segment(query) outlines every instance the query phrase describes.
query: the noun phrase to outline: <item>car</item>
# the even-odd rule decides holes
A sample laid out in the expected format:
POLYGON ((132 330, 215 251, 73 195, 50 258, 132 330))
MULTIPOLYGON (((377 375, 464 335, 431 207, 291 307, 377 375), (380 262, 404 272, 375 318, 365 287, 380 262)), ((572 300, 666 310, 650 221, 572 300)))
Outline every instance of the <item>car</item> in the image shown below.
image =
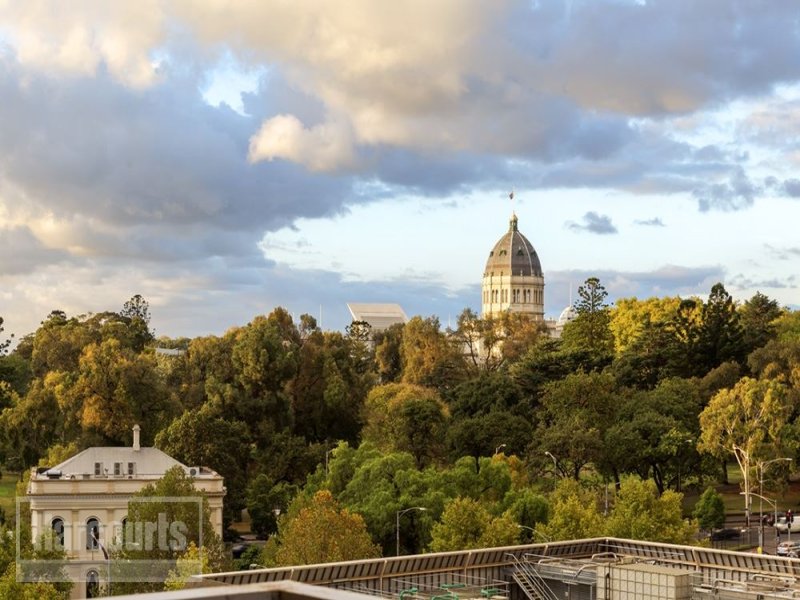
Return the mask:
POLYGON ((738 529, 734 528, 722 528, 724 529, 713 530, 710 537, 712 541, 716 541, 729 540, 738 538, 742 535, 745 530, 738 529))
MULTIPOLYGON (((789 529, 787 524, 787 520, 785 516, 783 517, 779 517, 777 521, 774 526, 778 532, 783 533, 787 533, 789 529)), ((795 519, 794 517, 791 526, 791 533, 800 532, 800 514, 795 519)))
POLYGON ((776 554, 779 556, 797 557, 800 556, 800 541, 786 541, 779 543, 776 550, 776 554))

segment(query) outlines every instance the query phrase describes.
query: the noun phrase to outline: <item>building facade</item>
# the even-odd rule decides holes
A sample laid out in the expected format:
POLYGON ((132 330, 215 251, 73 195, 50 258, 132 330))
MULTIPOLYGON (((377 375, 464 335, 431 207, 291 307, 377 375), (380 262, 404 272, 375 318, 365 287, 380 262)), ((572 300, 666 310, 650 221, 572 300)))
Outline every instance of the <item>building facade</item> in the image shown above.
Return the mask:
POLYGON ((196 489, 203 492, 207 499, 213 528, 218 535, 222 535, 222 510, 225 491, 223 478, 213 470, 200 466, 186 466, 158 449, 140 446, 140 430, 138 425, 133 428, 133 444, 129 447, 95 447, 89 448, 53 467, 32 470, 27 496, 30 504, 32 539, 37 540, 47 532, 52 532, 52 540, 64 549, 68 559, 67 574, 76 584, 73 588, 73 598, 83 598, 90 594, 92 588, 105 584, 107 576, 107 550, 121 541, 126 522, 129 503, 133 495, 149 484, 154 484, 171 468, 178 466, 192 479, 196 489))
POLYGON ((544 321, 544 277, 539 257, 530 241, 518 230, 518 217, 512 213, 508 231, 499 239, 490 252, 484 271, 482 285, 482 317, 496 317, 503 313, 510 312, 524 314, 537 321, 544 321))

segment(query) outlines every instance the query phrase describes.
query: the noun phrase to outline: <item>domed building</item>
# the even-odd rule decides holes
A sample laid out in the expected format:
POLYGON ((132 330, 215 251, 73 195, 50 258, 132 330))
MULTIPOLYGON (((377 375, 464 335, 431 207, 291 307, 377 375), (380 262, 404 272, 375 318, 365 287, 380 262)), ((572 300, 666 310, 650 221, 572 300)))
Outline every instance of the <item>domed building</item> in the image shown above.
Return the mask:
POLYGON ((518 229, 518 217, 512 213, 508 232, 501 237, 490 252, 483 275, 482 292, 482 317, 495 317, 506 312, 520 313, 530 316, 533 320, 544 321, 544 278, 539 258, 532 244, 518 229))

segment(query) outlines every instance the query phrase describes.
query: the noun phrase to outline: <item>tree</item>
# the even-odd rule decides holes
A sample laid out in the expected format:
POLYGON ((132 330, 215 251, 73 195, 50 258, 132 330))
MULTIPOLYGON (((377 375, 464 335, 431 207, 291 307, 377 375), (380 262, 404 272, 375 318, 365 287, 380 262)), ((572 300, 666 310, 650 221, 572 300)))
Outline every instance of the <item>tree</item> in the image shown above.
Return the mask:
POLYGON ((402 382, 432 387, 443 390, 453 386, 463 378, 464 368, 464 360, 459 348, 441 332, 438 318, 432 317, 424 319, 418 316, 408 321, 404 328, 400 349, 403 373, 402 382))
POLYGON ((375 558, 380 556, 380 547, 371 540, 362 517, 340 507, 329 491, 324 490, 316 493, 310 501, 280 522, 278 536, 278 547, 276 558, 278 565, 301 565, 375 558))
POLYGON ((763 346, 777 335, 777 330, 775 322, 781 315, 782 311, 777 301, 769 298, 760 292, 758 292, 739 307, 738 311, 743 332, 743 344, 745 348, 745 354, 749 354, 754 350, 763 346))
POLYGON ((740 363, 744 361, 746 350, 743 339, 744 336, 736 306, 732 298, 720 282, 713 286, 708 299, 703 309, 699 343, 701 355, 705 360, 706 371, 724 362, 733 360, 740 363))
POLYGON ((709 485, 698 500, 693 511, 693 515, 698 522, 701 529, 705 530, 709 530, 722 527, 725 520, 725 508, 723 498, 714 488, 709 485))
POLYGON ((604 534, 604 526, 603 517, 598 509, 596 496, 592 491, 582 487, 579 482, 569 479, 561 479, 550 498, 550 516, 548 522, 537 524, 536 531, 545 539, 554 540, 552 541, 598 537, 604 534))
POLYGON ((205 405, 199 410, 190 410, 174 420, 156 436, 154 445, 184 464, 205 466, 213 469, 224 477, 227 490, 224 506, 224 520, 225 526, 234 520, 238 520, 238 514, 245 504, 246 469, 251 459, 248 433, 244 424, 237 421, 227 421, 217 416, 211 406, 205 405))
POLYGON ((562 339, 566 348, 577 350, 584 349, 596 355, 606 355, 612 353, 614 340, 610 327, 610 312, 605 300, 608 294, 598 278, 590 276, 578 290, 579 299, 575 303, 574 307, 577 313, 576 318, 565 326, 562 335, 562 339))
POLYGON ((616 495, 613 508, 606 522, 607 535, 627 539, 634 539, 677 544, 690 544, 696 536, 698 524, 684 521, 682 517, 682 494, 669 490, 660 495, 654 483, 634 477, 626 477, 623 481, 616 495))
MULTIPOLYGON (((0 356, 5 355, 12 341, 13 335, 12 333, 11 338, 4 340, 0 339, 0 356)), ((4 331, 3 324, 4 321, 2 317, 0 317, 0 335, 4 331)))
POLYGON ((129 443, 130 431, 134 424, 140 424, 145 440, 152 440, 156 432, 176 414, 178 407, 171 404, 170 397, 157 372, 154 358, 150 355, 136 354, 130 349, 123 348, 117 339, 108 339, 101 342, 88 345, 81 354, 76 382, 69 392, 72 406, 82 403, 81 422, 84 430, 100 437, 99 442, 125 444, 129 443))
POLYGON ((432 531, 431 551, 436 552, 452 551, 486 547, 508 546, 515 544, 519 536, 519 529, 510 515, 506 514, 493 518, 479 501, 469 498, 457 498, 447 503, 440 522, 434 524, 432 531))
POLYGON ((133 348, 137 351, 141 351, 144 347, 155 339, 154 333, 149 329, 150 319, 149 304, 141 295, 136 294, 129 300, 125 302, 120 312, 120 316, 127 321, 133 333, 133 348))
POLYGON ((614 347, 617 354, 624 352, 646 335, 645 328, 647 324, 665 323, 673 316, 680 303, 680 297, 654 297, 643 300, 633 298, 623 298, 616 300, 614 307, 610 309, 610 318, 609 327, 614 337, 614 347))
POLYGON ((558 458, 558 467, 562 474, 578 479, 583 467, 601 457, 603 438, 606 430, 614 423, 619 397, 613 377, 607 373, 575 373, 562 380, 547 384, 542 395, 539 421, 533 445, 541 461, 546 460, 543 453, 550 452, 558 458))
POLYGON ((753 460, 781 455, 781 444, 792 408, 784 386, 772 380, 756 380, 745 376, 733 388, 720 390, 711 400, 699 417, 701 430, 699 449, 718 457, 733 454, 742 472, 747 514, 749 519, 751 497, 750 476, 753 460))
POLYGON ((367 397, 365 404, 365 424, 362 434, 364 440, 369 441, 385 451, 408 451, 414 456, 419 466, 423 466, 442 457, 444 450, 444 442, 449 413, 447 407, 441 400, 435 390, 415 385, 405 384, 386 384, 372 389, 367 397))
MULTIPOLYGON (((205 495, 196 489, 182 467, 176 465, 168 470, 159 480, 144 487, 132 495, 128 503, 127 520, 122 536, 111 549, 112 569, 124 569, 126 577, 115 577, 114 592, 139 593, 161 589, 163 584, 151 582, 159 574, 151 572, 158 565, 162 567, 181 558, 186 558, 192 544, 206 555, 207 569, 218 572, 224 562, 224 548, 211 523, 210 509, 205 495), (144 568, 147 572, 136 572, 144 568)), ((169 573, 165 570, 161 580, 167 580, 169 573)))
POLYGON ((277 531, 278 514, 285 513, 292 499, 297 493, 296 486, 283 482, 274 483, 266 474, 262 473, 251 480, 247 487, 246 504, 251 521, 251 531, 260 537, 265 537, 277 531))
POLYGON ((403 333, 405 325, 404 323, 395 323, 385 330, 374 334, 373 342, 375 346, 375 359, 377 372, 381 383, 389 383, 399 381, 402 375, 402 365, 401 350, 403 333))

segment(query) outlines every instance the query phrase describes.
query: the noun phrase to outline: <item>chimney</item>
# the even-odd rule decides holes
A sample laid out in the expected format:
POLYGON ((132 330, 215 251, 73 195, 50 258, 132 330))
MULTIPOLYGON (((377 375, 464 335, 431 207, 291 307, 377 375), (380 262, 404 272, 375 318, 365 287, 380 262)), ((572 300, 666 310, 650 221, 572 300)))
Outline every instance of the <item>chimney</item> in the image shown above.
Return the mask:
POLYGON ((140 432, 141 428, 137 423, 133 428, 133 451, 140 451, 140 432))

